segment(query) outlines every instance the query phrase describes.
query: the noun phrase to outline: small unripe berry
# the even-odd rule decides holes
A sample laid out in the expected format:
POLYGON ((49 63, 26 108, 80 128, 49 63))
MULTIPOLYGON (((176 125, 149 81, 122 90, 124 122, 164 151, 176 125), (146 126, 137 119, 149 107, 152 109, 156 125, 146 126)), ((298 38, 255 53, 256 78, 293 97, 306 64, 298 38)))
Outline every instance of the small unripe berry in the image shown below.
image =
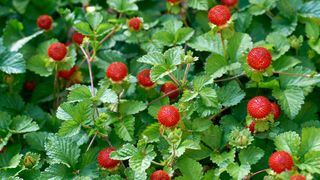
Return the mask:
POLYGON ((53 21, 51 16, 47 15, 42 15, 38 17, 37 20, 37 26, 41 29, 47 30, 51 29, 53 21))
POLYGON ((279 106, 275 103, 273 103, 275 102, 271 103, 271 112, 274 116, 274 119, 275 121, 279 118, 280 114, 280 110, 279 106))
POLYGON ((221 4, 226 6, 229 7, 234 7, 236 4, 237 6, 238 0, 221 0, 221 4))
POLYGON ((111 147, 109 148, 105 148, 100 151, 97 158, 99 165, 104 168, 109 170, 113 169, 118 166, 120 162, 119 160, 115 160, 110 158, 110 153, 114 151, 115 151, 115 149, 111 147))
POLYGON ((151 87, 155 84, 150 78, 150 69, 147 69, 140 71, 137 76, 138 81, 141 86, 146 87, 151 87))
POLYGON ((161 86, 160 91, 165 94, 168 94, 168 96, 170 99, 171 100, 172 100, 178 97, 180 93, 179 94, 179 89, 174 83, 170 82, 167 82, 161 86))
POLYGON ((170 180, 170 177, 167 172, 166 172, 162 170, 158 170, 154 172, 153 172, 150 177, 150 180, 170 180))
POLYGON ((52 59, 56 61, 60 61, 64 59, 66 57, 67 53, 67 48, 65 44, 58 42, 56 43, 54 43, 49 46, 48 51, 48 56, 52 58, 52 59))
POLYGON ((270 52, 265 48, 261 47, 257 47, 252 49, 251 49, 247 57, 247 62, 251 68, 258 71, 262 71, 269 67, 272 61, 272 57, 270 52))
POLYGON ((158 112, 157 116, 159 123, 167 127, 171 127, 176 125, 179 122, 180 118, 180 111, 179 113, 178 109, 171 105, 164 105, 166 106, 162 106, 158 112))
POLYGON ((269 166, 272 170, 278 174, 279 174, 287 170, 291 170, 293 165, 293 159, 291 155, 287 152, 285 151, 276 151, 278 152, 274 152, 269 158, 269 166))
POLYGON ((138 17, 133 17, 135 18, 131 18, 128 22, 128 26, 130 30, 134 31, 138 31, 140 30, 142 26, 142 22, 140 18, 138 17))
POLYGON ((267 116, 271 113, 271 104, 269 100, 266 97, 262 96, 256 96, 249 101, 247 105, 247 110, 250 116, 257 119, 261 119, 266 117, 267 116))
POLYGON ((302 175, 298 174, 296 175, 294 175, 290 177, 290 180, 306 180, 306 177, 302 175))
POLYGON ((221 5, 217 5, 210 9, 210 11, 208 13, 208 18, 211 23, 218 26, 222 26, 226 24, 230 20, 231 16, 231 14, 229 10, 226 6, 221 5))
POLYGON ((127 76, 128 72, 127 66, 124 63, 120 62, 115 62, 111 63, 108 67, 106 71, 106 76, 112 80, 112 81, 116 82, 120 82, 127 76))
POLYGON ((79 45, 81 45, 85 36, 77 32, 74 32, 73 37, 73 41, 79 45))

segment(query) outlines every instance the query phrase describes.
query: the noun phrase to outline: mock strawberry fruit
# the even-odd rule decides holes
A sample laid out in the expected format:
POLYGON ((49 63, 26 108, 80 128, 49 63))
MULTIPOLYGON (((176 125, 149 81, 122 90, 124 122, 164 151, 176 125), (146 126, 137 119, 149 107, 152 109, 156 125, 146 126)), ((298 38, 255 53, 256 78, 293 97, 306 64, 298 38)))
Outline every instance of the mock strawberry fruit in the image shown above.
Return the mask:
POLYGON ((127 76, 128 72, 127 66, 124 63, 120 62, 114 62, 110 64, 107 69, 106 72, 107 77, 111 79, 112 81, 116 82, 120 82, 127 76))
POLYGON ((278 174, 279 174, 287 170, 291 170, 291 169, 293 165, 293 159, 291 155, 288 152, 284 151, 276 151, 278 152, 274 152, 269 158, 269 166, 272 170, 278 174))
POLYGON ((24 87, 27 91, 33 91, 34 90, 36 86, 36 82, 32 80, 29 80, 25 82, 24 87))
POLYGON ((167 82, 161 86, 160 91, 165 94, 169 94, 167 96, 172 100, 178 97, 180 93, 179 90, 179 89, 174 83, 170 82, 167 82))
POLYGON ((255 131, 255 123, 253 120, 249 126, 245 126, 248 128, 252 135, 255 131))
POLYGON ((37 26, 41 29, 47 30, 51 29, 53 21, 52 17, 48 15, 42 15, 38 17, 37 20, 37 26))
POLYGON ((140 71, 137 76, 138 81, 141 86, 146 87, 150 87, 154 86, 155 83, 150 79, 150 69, 145 69, 141 71, 140 71))
POLYGON ((298 174, 296 175, 294 175, 290 177, 290 180, 306 180, 306 177, 302 175, 298 174))
POLYGON ((60 70, 58 73, 58 75, 59 77, 67 80, 70 79, 73 74, 78 70, 78 66, 76 65, 75 65, 69 70, 60 70))
POLYGON ((261 119, 266 117, 267 116, 271 113, 271 103, 266 97, 262 96, 256 96, 249 101, 247 105, 247 110, 250 116, 257 119, 261 119))
POLYGON ((167 0, 167 2, 172 4, 176 4, 180 3, 181 0, 167 0))
POLYGON ((234 7, 236 4, 237 6, 238 0, 221 0, 221 4, 226 6, 229 7, 234 7))
POLYGON ((142 22, 140 18, 138 17, 133 17, 135 18, 131 18, 128 22, 128 26, 131 31, 139 31, 142 27, 142 22))
POLYGON ((85 36, 77 32, 74 32, 73 36, 73 40, 76 44, 81 45, 85 36))
POLYGON ((170 177, 167 172, 166 172, 162 170, 158 170, 154 172, 153 172, 150 177, 150 180, 170 180, 170 177))
POLYGON ((110 158, 110 153, 114 151, 115 151, 115 149, 111 147, 109 148, 105 148, 100 151, 97 158, 98 162, 100 166, 106 169, 111 170, 115 168, 119 165, 120 161, 119 160, 115 160, 110 158))
POLYGON ((218 26, 222 26, 226 24, 230 19, 231 18, 231 14, 229 10, 226 6, 221 5, 217 5, 210 9, 210 11, 208 13, 208 18, 211 23, 218 26))
POLYGON ((251 68, 258 71, 262 71, 269 67, 272 61, 272 57, 270 52, 265 48, 261 47, 257 47, 252 49, 251 49, 247 57, 247 62, 251 68))
POLYGON ((274 116, 274 119, 275 121, 279 118, 280 114, 280 110, 279 106, 275 103, 273 103, 275 102, 271 103, 271 112, 274 116))
POLYGON ((171 127, 176 125, 179 122, 180 118, 180 111, 179 113, 178 109, 171 105, 164 105, 166 106, 162 106, 158 112, 157 116, 159 123, 167 127, 171 127))
POLYGON ((48 51, 48 56, 52 58, 52 59, 56 61, 60 61, 64 59, 66 57, 67 53, 67 48, 65 44, 58 42, 56 43, 54 43, 49 46, 48 51))

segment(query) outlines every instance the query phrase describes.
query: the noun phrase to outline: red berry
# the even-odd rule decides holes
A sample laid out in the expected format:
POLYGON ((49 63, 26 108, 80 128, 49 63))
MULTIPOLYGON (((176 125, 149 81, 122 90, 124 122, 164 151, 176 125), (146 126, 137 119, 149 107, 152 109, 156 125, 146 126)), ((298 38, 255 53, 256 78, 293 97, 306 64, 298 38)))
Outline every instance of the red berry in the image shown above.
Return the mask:
POLYGON ((171 82, 167 82, 161 86, 160 91, 165 94, 168 94, 168 96, 171 100, 176 98, 178 97, 180 93, 179 92, 179 88, 173 83, 171 82))
POLYGON ((65 44, 58 42, 56 43, 54 43, 49 46, 48 51, 48 56, 52 58, 52 59, 56 61, 60 61, 64 59, 67 54, 67 49, 65 44))
POLYGON ((279 118, 280 114, 280 110, 279 106, 275 103, 273 103, 275 102, 271 103, 271 112, 274 116, 274 120, 277 120, 279 118))
POLYGON ((302 175, 298 174, 296 175, 294 175, 290 177, 290 180, 306 180, 306 177, 302 175))
POLYGON ((38 17, 37 20, 37 26, 42 29, 47 30, 51 29, 51 28, 53 21, 52 17, 48 15, 42 15, 38 17))
POLYGON ((116 167, 120 162, 121 161, 112 159, 109 157, 111 152, 115 151, 115 149, 111 147, 109 148, 105 148, 100 151, 97 158, 99 165, 104 168, 108 169, 112 169, 116 167))
POLYGON ((254 118, 260 119, 264 118, 270 114, 271 112, 271 104, 269 100, 266 97, 262 96, 256 96, 249 101, 247 105, 247 110, 250 116, 254 118))
POLYGON ((226 24, 230 19, 231 18, 231 14, 229 10, 226 6, 220 5, 216 5, 215 7, 211 8, 209 12, 208 13, 208 18, 211 23, 216 25, 218 26, 222 26, 226 24))
POLYGON ((137 76, 138 81, 141 86, 146 87, 151 87, 155 84, 152 80, 151 82, 150 75, 150 71, 149 69, 145 69, 145 70, 140 71, 137 76))
POLYGON ((5 147, 4 147, 0 150, 0 154, 4 153, 5 152, 7 148, 5 147))
POLYGON ((247 61, 250 67, 258 71, 262 71, 269 67, 271 63, 272 59, 271 53, 265 48, 261 47, 257 47, 252 49, 251 49, 247 57, 247 61))
POLYGON ((124 63, 120 62, 114 62, 110 64, 107 69, 106 72, 107 77, 109 77, 112 81, 117 82, 121 82, 127 75, 128 71, 127 67, 124 63))
POLYGON ((136 17, 132 18, 128 21, 128 23, 129 29, 133 31, 139 31, 141 29, 142 25, 142 20, 141 22, 140 18, 136 17))
POLYGON ((249 126, 247 126, 247 127, 251 133, 252 135, 255 131, 255 123, 253 120, 249 126))
POLYGON ((78 70, 78 66, 76 65, 75 65, 69 70, 61 70, 58 72, 58 76, 62 78, 67 80, 70 79, 73 74, 78 70))
POLYGON ((291 169, 293 165, 293 159, 291 155, 288 152, 284 151, 276 151, 278 152, 274 152, 269 158, 269 167, 274 171, 279 174, 287 170, 291 170, 291 169))
POLYGON ((180 114, 178 110, 178 109, 171 105, 164 105, 166 106, 162 106, 158 112, 157 116, 159 123, 167 127, 171 127, 176 125, 179 122, 180 118, 180 114))
POLYGON ((166 172, 162 170, 158 170, 156 171, 151 174, 150 180, 170 180, 170 177, 167 172, 166 172))
POLYGON ((26 81, 24 85, 24 88, 28 91, 33 91, 34 90, 36 86, 36 82, 32 80, 30 81, 26 81))
POLYGON ((172 4, 176 4, 180 3, 181 0, 167 0, 167 2, 172 4))
POLYGON ((221 4, 226 6, 229 7, 234 7, 238 2, 238 0, 221 0, 221 4))
POLYGON ((81 45, 85 36, 77 32, 74 32, 73 37, 73 41, 79 45, 81 45))

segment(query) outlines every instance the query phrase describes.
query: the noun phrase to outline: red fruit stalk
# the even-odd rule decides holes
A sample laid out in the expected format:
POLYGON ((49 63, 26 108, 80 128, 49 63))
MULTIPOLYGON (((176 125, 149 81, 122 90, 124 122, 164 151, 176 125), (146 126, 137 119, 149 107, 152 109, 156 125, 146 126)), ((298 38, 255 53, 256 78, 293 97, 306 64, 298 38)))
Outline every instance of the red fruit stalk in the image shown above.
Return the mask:
POLYGON ((161 86, 160 91, 165 94, 168 94, 168 98, 169 96, 170 100, 172 100, 178 97, 179 95, 179 89, 174 83, 170 82, 167 82, 161 86), (169 94, 167 93, 171 93, 169 94))
POLYGON ((153 172, 150 177, 150 180, 170 180, 170 177, 167 172, 166 172, 162 170, 158 170, 154 172, 153 172))
POLYGON ((138 31, 140 30, 142 26, 142 22, 140 18, 138 17, 133 17, 135 18, 131 18, 128 22, 128 26, 130 30, 134 31, 138 31))
POLYGON ((167 127, 171 127, 176 125, 179 122, 180 118, 180 114, 178 110, 174 106, 170 105, 164 105, 166 106, 162 106, 158 112, 157 116, 159 123, 167 127))
POLYGON ((74 32, 73 36, 73 40, 76 44, 81 45, 85 36, 77 32, 74 32))
POLYGON ((302 175, 298 174, 299 175, 294 175, 290 177, 290 180, 306 180, 306 177, 302 175))
POLYGON ((155 83, 150 79, 150 71, 149 69, 145 69, 145 70, 140 71, 137 76, 138 82, 141 86, 146 87, 150 87, 154 86, 155 83))
POLYGON ((49 46, 48 51, 48 56, 52 58, 52 59, 56 61, 60 61, 64 59, 66 57, 67 53, 67 48, 65 44, 58 42, 56 43, 54 43, 49 46))
POLYGON ((276 151, 278 152, 274 152, 269 158, 269 165, 270 169, 271 169, 278 174, 282 173, 283 172, 291 169, 293 165, 293 159, 291 155, 288 152, 284 151, 276 151))
POLYGON ((262 119, 269 115, 271 112, 271 104, 269 100, 266 97, 262 96, 256 96, 249 101, 247 105, 247 110, 250 116, 257 119, 262 119))
POLYGON ((112 81, 116 82, 120 82, 127 76, 128 72, 127 66, 124 63, 120 62, 115 62, 111 63, 108 67, 106 71, 106 76, 112 80, 112 81))
POLYGON ((238 1, 239 0, 221 0, 221 4, 226 6, 229 7, 233 7, 237 5, 238 1))
POLYGON ((218 26, 222 26, 226 24, 230 20, 231 16, 231 14, 229 10, 226 6, 221 5, 217 5, 210 9, 210 11, 208 13, 208 18, 211 23, 218 26))
POLYGON ((262 71, 269 67, 271 63, 272 59, 271 53, 265 48, 261 47, 257 47, 252 49, 251 50, 247 57, 247 62, 251 68, 258 71, 262 71))
POLYGON ((110 158, 110 153, 114 151, 115 151, 115 149, 111 147, 109 148, 105 148, 100 151, 97 158, 98 162, 100 166, 106 169, 111 170, 118 166, 120 162, 119 160, 115 160, 110 158))
POLYGON ((38 17, 37 20, 37 26, 41 29, 47 30, 51 29, 53 21, 51 16, 47 15, 42 15, 38 17))
POLYGON ((273 102, 272 104, 271 102, 271 113, 274 115, 274 119, 275 121, 279 118, 280 114, 280 108, 277 104, 273 102))

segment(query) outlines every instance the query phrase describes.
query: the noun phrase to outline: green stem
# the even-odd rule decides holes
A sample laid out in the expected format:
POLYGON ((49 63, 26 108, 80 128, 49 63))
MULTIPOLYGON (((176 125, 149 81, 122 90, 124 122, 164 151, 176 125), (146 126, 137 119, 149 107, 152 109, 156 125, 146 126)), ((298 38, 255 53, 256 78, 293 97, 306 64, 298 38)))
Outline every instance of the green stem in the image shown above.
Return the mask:
POLYGON ((220 36, 223 49, 224 53, 224 57, 227 62, 227 51, 225 46, 224 37, 222 31, 220 31, 220 36))

